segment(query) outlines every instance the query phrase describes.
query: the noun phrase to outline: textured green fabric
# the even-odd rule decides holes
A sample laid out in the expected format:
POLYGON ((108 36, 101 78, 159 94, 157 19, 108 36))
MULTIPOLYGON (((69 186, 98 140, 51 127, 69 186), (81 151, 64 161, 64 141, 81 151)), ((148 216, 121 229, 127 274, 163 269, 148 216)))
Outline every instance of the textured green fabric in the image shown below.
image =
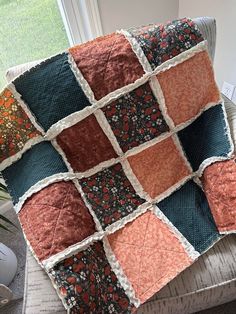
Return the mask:
POLYGON ((227 156, 230 150, 230 144, 227 135, 225 131, 226 125, 223 112, 222 105, 218 105, 211 108, 206 111, 190 125, 179 132, 178 133, 181 142, 188 159, 193 168, 194 171, 198 170, 201 163, 206 159, 214 156, 227 156))
POLYGON ((50 142, 43 142, 34 146, 28 151, 24 154, 22 158, 1 172, 7 184, 11 194, 14 204, 18 202, 19 199, 28 189, 39 181, 57 173, 66 172, 68 171, 66 166, 61 157, 58 153, 54 148, 50 142))
POLYGON ((206 198, 201 188, 196 185, 193 181, 190 181, 185 184, 181 188, 165 199, 157 204, 160 209, 176 227, 187 239, 193 246, 197 251, 202 252, 204 251, 220 237, 215 224, 206 198))
POLYGON ((22 95, 22 99, 26 102, 36 118, 39 124, 46 130, 53 124, 72 113, 81 110, 85 107, 90 105, 89 102, 75 78, 75 77, 68 63, 68 55, 64 53, 56 56, 37 66, 29 72, 26 72, 13 82, 18 92, 22 95))

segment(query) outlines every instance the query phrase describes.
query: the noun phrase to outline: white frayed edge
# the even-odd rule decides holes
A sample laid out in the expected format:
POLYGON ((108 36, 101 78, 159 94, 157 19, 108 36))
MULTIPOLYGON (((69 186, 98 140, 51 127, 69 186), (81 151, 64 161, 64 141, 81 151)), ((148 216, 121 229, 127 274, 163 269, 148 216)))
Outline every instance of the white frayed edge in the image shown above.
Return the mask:
MULTIPOLYGON (((68 61, 72 68, 72 72, 73 72, 83 91, 88 98, 92 105, 84 108, 80 111, 73 113, 66 117, 60 120, 50 127, 45 136, 46 140, 50 140, 54 138, 61 132, 65 129, 70 127, 74 125, 96 111, 98 109, 102 108, 111 102, 124 95, 130 92, 144 84, 152 77, 154 82, 156 73, 153 72, 144 74, 141 78, 137 79, 136 81, 118 89, 108 94, 99 100, 95 100, 94 95, 89 85, 78 68, 72 56, 68 52, 68 61)), ((171 118, 169 117, 165 108, 165 102, 163 94, 156 78, 156 83, 153 83, 151 86, 155 95, 157 99, 160 103, 160 108, 167 123, 171 129, 174 128, 174 124, 171 118)), ((183 53, 187 56, 189 54, 188 58, 185 56, 184 60, 189 58, 194 54, 198 52, 199 45, 202 46, 203 42, 200 43, 200 44, 163 63, 161 66, 166 66, 170 67, 175 66, 181 61, 181 57, 183 53), (175 59, 178 57, 180 59, 175 59)), ((188 125, 187 123, 184 123, 182 127, 177 127, 178 130, 188 125)), ((199 115, 203 112, 201 111, 199 115)))
POLYGON ((154 204, 157 203, 161 201, 172 194, 172 193, 177 191, 178 190, 188 181, 192 179, 195 175, 195 173, 191 173, 191 174, 185 177, 179 181, 175 184, 170 187, 170 188, 166 190, 162 193, 160 194, 152 200, 153 205, 154 204))
POLYGON ((139 307, 141 303, 139 299, 135 296, 135 292, 132 286, 127 277, 124 273, 123 270, 118 261, 110 246, 108 239, 105 236, 103 240, 103 245, 106 256, 109 263, 113 272, 114 272, 118 280, 132 304, 137 308, 139 307))
POLYGON ((202 41, 193 47, 168 60, 164 62, 160 65, 155 68, 153 72, 153 75, 156 75, 160 73, 168 70, 171 68, 188 60, 197 54, 201 52, 206 51, 208 54, 207 41, 205 40, 203 41, 202 41))
POLYGON ((93 113, 97 108, 97 107, 92 109, 91 106, 87 106, 89 107, 85 107, 83 110, 75 112, 58 121, 49 128, 45 135, 46 140, 50 140, 54 138, 64 130, 76 124, 82 120, 83 120, 93 113))
POLYGON ((86 238, 82 241, 78 243, 72 245, 60 252, 51 256, 45 260, 41 261, 44 268, 48 271, 52 268, 58 263, 66 258, 78 253, 79 252, 88 248, 93 243, 102 239, 104 235, 104 232, 97 232, 92 235, 86 238))
POLYGON ((7 158, 0 163, 0 171, 1 171, 8 167, 21 158, 23 154, 33 146, 36 144, 40 143, 40 142, 44 141, 44 139, 43 137, 39 135, 27 141, 22 149, 14 155, 7 158))
POLYGON ((73 179, 74 185, 75 185, 83 200, 85 204, 89 211, 89 212, 93 218, 96 228, 98 232, 103 232, 103 228, 102 228, 101 224, 92 208, 91 204, 89 203, 85 194, 83 190, 82 189, 81 185, 80 185, 78 180, 76 178, 74 181, 73 179))
POLYGON ((110 225, 106 227, 105 232, 106 235, 113 233, 118 230, 119 230, 125 226, 128 223, 133 221, 138 217, 143 214, 153 205, 147 202, 146 203, 139 205, 136 210, 131 213, 128 215, 110 225))
POLYGON ((117 140, 112 130, 110 125, 107 120, 102 110, 98 109, 94 114, 99 124, 103 131, 106 135, 112 145, 114 150, 117 154, 119 156, 123 155, 123 153, 117 140))
POLYGON ((167 108, 165 102, 165 98, 159 82, 156 76, 153 76, 150 80, 150 86, 153 93, 156 98, 161 112, 166 122, 170 129, 171 130, 173 130, 175 127, 174 123, 172 119, 168 114, 167 112, 167 108))
POLYGON ((127 158, 131 156, 135 155, 143 151, 144 150, 149 148, 166 139, 171 136, 175 132, 171 132, 167 131, 168 132, 165 132, 160 135, 159 136, 152 139, 143 143, 138 146, 132 148, 126 152, 123 156, 127 158))
POLYGON ((223 235, 227 236, 225 235, 235 234, 236 232, 236 228, 235 230, 231 230, 219 231, 219 234, 225 236, 223 235))
POLYGON ((96 112, 97 110, 102 108, 107 105, 114 100, 134 90, 134 89, 139 87, 148 81, 149 77, 145 74, 143 77, 135 81, 135 82, 125 86, 112 92, 94 104, 86 107, 80 111, 75 112, 64 118, 60 120, 51 126, 46 133, 45 137, 48 141, 54 138, 64 130, 72 126, 81 121, 90 115, 96 112))
POLYGON ((178 239, 181 243, 183 247, 188 255, 193 261, 197 259, 200 255, 200 253, 196 251, 192 245, 189 242, 183 235, 172 223, 157 206, 153 206, 151 211, 163 222, 168 226, 170 230, 178 239))
MULTIPOLYGON (((217 238, 214 240, 212 240, 211 244, 203 251, 202 250, 201 255, 205 254, 208 250, 209 250, 217 243, 225 237, 227 235, 221 235, 221 234, 218 230, 219 235, 218 238, 217 238)), ((214 239, 213 238, 212 236, 210 239, 214 239)), ((209 239, 207 240, 209 241, 209 239)))
POLYGON ((181 130, 185 128, 191 124, 198 118, 200 117, 202 113, 203 113, 209 109, 215 106, 220 105, 222 104, 223 100, 222 98, 218 98, 220 99, 216 102, 211 102, 207 103, 204 107, 200 109, 196 115, 192 118, 188 120, 185 122, 181 123, 175 127, 175 132, 179 132, 181 130))
POLYGON ((118 163, 121 162, 121 158, 119 157, 117 158, 113 158, 106 161, 102 162, 90 169, 85 171, 86 172, 75 172, 76 178, 78 179, 87 178, 97 173, 118 163))
POLYGON ((207 103, 204 107, 200 109, 196 115, 192 118, 184 122, 179 124, 176 127, 171 117, 169 116, 167 108, 165 102, 165 98, 159 82, 157 78, 156 77, 152 77, 150 81, 150 85, 153 92, 158 101, 159 107, 162 113, 162 114, 166 121, 172 133, 176 133, 180 131, 188 126, 192 123, 203 113, 212 107, 223 104, 223 98, 222 100, 221 96, 217 102, 211 102, 207 103))
POLYGON ((177 135, 175 134, 173 134, 172 137, 174 143, 180 155, 184 161, 185 163, 185 165, 188 169, 190 173, 193 173, 194 172, 186 156, 179 139, 177 135))
POLYGON ((204 190, 201 180, 200 181, 199 177, 195 176, 193 179, 193 180, 202 190, 203 192, 204 190))
POLYGON ((35 117, 32 113, 30 109, 29 109, 27 105, 22 99, 22 97, 20 93, 18 93, 13 83, 9 83, 8 88, 12 93, 14 97, 17 101, 21 107, 25 112, 36 129, 43 135, 45 134, 45 132, 43 128, 38 124, 35 117))
POLYGON ((97 102, 97 100, 96 100, 93 92, 88 83, 77 66, 75 61, 73 57, 69 52, 68 54, 68 62, 74 75, 80 86, 84 92, 86 96, 89 100, 91 104, 95 105, 97 102))
POLYGON ((16 213, 19 213, 22 207, 26 200, 34 194, 34 193, 39 192, 39 191, 53 183, 60 181, 67 181, 75 179, 75 174, 73 173, 66 172, 64 173, 58 173, 48 177, 39 181, 34 185, 32 187, 28 189, 24 195, 20 197, 18 202, 14 207, 16 213))
MULTIPOLYGON (((85 249, 92 244, 97 241, 102 240, 105 236, 115 232, 116 231, 122 228, 128 223, 134 220, 139 216, 146 212, 152 205, 152 204, 145 203, 145 204, 140 205, 135 211, 121 219, 108 226, 107 226, 105 230, 101 230, 96 232, 82 241, 78 243, 72 245, 60 252, 51 256, 45 260, 42 261, 42 267, 43 267, 48 271, 53 267, 59 262, 65 258, 67 258, 85 249)), ((89 214, 93 215, 93 213, 89 214)))
POLYGON ((147 82, 150 76, 150 74, 148 73, 146 74, 145 74, 134 82, 120 88, 108 94, 102 98, 98 101, 98 107, 101 108, 113 101, 127 93, 132 91, 147 82))
POLYGON ((62 159, 64 162, 69 172, 74 173, 74 171, 69 162, 67 159, 67 158, 64 152, 61 148, 57 142, 57 141, 58 140, 55 139, 51 140, 51 143, 56 150, 62 158, 62 159))
POLYGON ((153 72, 150 64, 141 47, 137 41, 127 30, 122 29, 115 32, 118 34, 119 34, 123 35, 130 44, 131 47, 134 53, 137 57, 144 70, 145 73, 149 73, 153 72))
POLYGON ((230 128, 228 123, 226 111, 225 110, 224 101, 221 102, 223 102, 221 105, 223 113, 224 118, 225 126, 224 130, 227 137, 228 142, 230 146, 230 150, 226 156, 216 156, 208 158, 203 161, 199 167, 198 171, 196 172, 196 176, 201 177, 205 169, 205 168, 214 163, 220 161, 225 161, 231 159, 234 154, 234 144, 232 140, 231 135, 230 128))
POLYGON ((127 159, 123 159, 121 162, 122 167, 125 174, 128 179, 133 187, 136 193, 142 198, 148 201, 149 202, 153 201, 152 200, 148 193, 145 191, 144 190, 138 179, 134 173, 132 169, 128 160, 127 159))

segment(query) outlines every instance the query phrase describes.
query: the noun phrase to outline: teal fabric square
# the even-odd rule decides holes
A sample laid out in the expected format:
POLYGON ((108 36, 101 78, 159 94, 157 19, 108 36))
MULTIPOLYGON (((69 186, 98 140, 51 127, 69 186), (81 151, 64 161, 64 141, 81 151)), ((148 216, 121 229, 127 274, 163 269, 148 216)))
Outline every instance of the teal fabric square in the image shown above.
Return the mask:
POLYGON ((31 70, 25 73, 13 82, 18 92, 22 95, 22 99, 26 102, 36 118, 39 124, 46 130, 52 125, 63 118, 77 111, 81 110, 87 106, 91 105, 81 88, 74 75, 68 63, 68 55, 64 53, 55 56, 42 63, 31 70))
POLYGON ((33 147, 25 153, 23 154, 22 158, 13 164, 2 171, 3 176, 8 186, 8 188, 14 204, 16 204, 21 196, 31 187, 39 181, 44 179, 52 175, 59 173, 67 172, 68 171, 66 166, 58 152, 54 148, 50 142, 41 142, 33 147))
POLYGON ((192 181, 189 181, 170 196, 157 204, 158 207, 193 246, 200 253, 208 249, 220 236, 212 216, 206 197, 200 187, 192 181))
POLYGON ((191 165, 194 171, 198 170, 199 167, 204 160, 211 157, 218 156, 216 157, 222 156, 226 157, 231 149, 230 143, 228 137, 226 133, 226 123, 223 112, 222 105, 217 105, 207 110, 198 118, 194 122, 184 129, 177 133, 182 144, 182 146, 191 165))

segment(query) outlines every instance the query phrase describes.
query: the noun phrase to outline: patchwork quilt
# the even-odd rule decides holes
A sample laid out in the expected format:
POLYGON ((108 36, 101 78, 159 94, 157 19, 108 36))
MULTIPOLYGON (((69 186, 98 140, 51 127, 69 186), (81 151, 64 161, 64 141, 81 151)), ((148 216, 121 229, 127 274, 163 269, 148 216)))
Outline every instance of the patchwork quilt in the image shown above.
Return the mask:
POLYGON ((7 184, 27 242, 36 259, 48 274, 68 313, 133 313, 143 303, 191 264, 226 233, 236 232, 236 166, 233 145, 223 102, 214 79, 212 64, 207 51, 207 45, 196 25, 190 19, 184 18, 163 24, 154 24, 120 31, 71 48, 46 60, 18 77, 0 93, 0 169, 7 184))

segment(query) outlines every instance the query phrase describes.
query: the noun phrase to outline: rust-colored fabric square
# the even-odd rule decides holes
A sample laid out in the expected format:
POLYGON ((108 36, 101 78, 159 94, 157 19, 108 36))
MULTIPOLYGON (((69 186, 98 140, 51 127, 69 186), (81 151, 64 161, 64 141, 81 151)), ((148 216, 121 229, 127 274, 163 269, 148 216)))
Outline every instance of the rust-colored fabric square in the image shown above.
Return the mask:
POLYGON ((61 182, 54 183, 35 194, 26 201, 19 214, 19 218, 25 234, 33 250, 41 262, 46 259, 57 253, 62 251, 70 246, 83 240, 95 232, 95 225, 93 219, 83 201, 78 191, 73 182, 69 182, 59 181, 61 182))
POLYGON ((213 71, 210 59, 206 51, 204 51, 195 55, 191 58, 179 64, 178 65, 158 74, 157 77, 161 86, 164 96, 168 114, 176 125, 186 122, 194 117, 209 103, 219 102, 220 96, 216 83, 215 83, 213 71))
POLYGON ((63 130, 57 137, 57 141, 63 150, 65 154, 67 159, 71 165, 75 172, 83 172, 95 166, 104 161, 117 157, 117 155, 114 150, 109 140, 101 128, 94 115, 91 115, 69 128, 63 130))
POLYGON ((212 213, 217 226, 220 232, 236 231, 236 156, 232 159, 227 161, 217 162, 207 167, 204 172, 203 177, 203 182, 204 190, 206 194, 210 207, 212 213))
POLYGON ((98 100, 115 90, 134 82, 141 77, 144 73, 143 69, 132 49, 129 43, 123 35, 113 33, 104 37, 100 37, 87 43, 70 48, 69 51, 82 74, 90 86, 97 100, 98 100))
POLYGON ((125 274, 132 285, 136 295, 140 300, 143 303, 172 279, 193 262, 186 252, 179 240, 175 235, 172 230, 152 212, 148 211, 129 223, 123 228, 108 236, 109 243, 115 255, 125 274))
POLYGON ((140 152, 127 158, 134 173, 138 179, 142 186, 145 191, 153 198, 161 194, 166 191, 166 190, 186 177, 190 174, 190 170, 187 166, 185 159, 182 157, 173 140, 172 137, 168 137, 168 138, 140 152))

